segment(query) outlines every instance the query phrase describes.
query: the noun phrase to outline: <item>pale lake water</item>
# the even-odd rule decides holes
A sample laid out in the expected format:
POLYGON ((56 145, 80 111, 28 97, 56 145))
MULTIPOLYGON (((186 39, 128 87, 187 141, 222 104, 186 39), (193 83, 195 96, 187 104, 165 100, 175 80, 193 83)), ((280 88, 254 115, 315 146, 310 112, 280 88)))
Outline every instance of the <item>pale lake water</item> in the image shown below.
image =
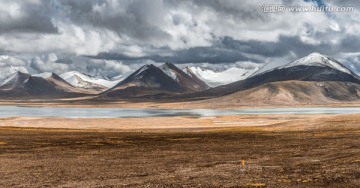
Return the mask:
POLYGON ((203 117, 230 115, 238 115, 245 114, 249 115, 254 114, 360 114, 360 107, 312 107, 290 108, 258 108, 226 109, 188 109, 190 110, 182 109, 156 109, 134 108, 74 108, 52 107, 36 107, 14 106, 0 106, 0 118, 11 117, 53 117, 76 118, 107 118, 146 117, 171 117, 180 116, 203 117))

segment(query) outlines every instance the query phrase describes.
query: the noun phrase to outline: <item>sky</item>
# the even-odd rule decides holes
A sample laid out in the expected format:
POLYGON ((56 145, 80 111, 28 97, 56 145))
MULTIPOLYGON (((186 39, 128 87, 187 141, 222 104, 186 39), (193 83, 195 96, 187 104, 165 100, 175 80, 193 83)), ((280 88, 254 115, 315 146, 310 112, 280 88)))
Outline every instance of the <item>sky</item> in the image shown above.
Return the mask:
POLYGON ((60 74, 71 70, 75 70, 95 75, 114 76, 130 71, 144 64, 153 63, 157 64, 167 61, 180 65, 210 66, 223 68, 234 67, 250 67, 259 66, 271 62, 285 62, 295 60, 313 52, 318 52, 335 58, 356 72, 360 72, 360 16, 359 12, 360 4, 357 0, 335 0, 331 1, 319 0, 296 1, 276 0, 133 0, 0 0, 0 55, 15 58, 0 58, 0 69, 7 66, 24 67, 30 72, 54 72, 60 74), (295 12, 267 13, 262 11, 262 5, 277 5, 296 6, 350 6, 354 8, 352 12, 295 12))

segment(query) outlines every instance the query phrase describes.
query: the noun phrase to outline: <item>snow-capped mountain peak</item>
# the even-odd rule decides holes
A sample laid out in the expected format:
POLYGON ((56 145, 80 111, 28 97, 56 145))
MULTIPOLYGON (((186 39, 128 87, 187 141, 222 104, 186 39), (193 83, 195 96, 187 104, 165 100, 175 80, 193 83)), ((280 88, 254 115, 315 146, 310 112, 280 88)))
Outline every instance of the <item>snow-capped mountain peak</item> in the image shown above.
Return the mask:
POLYGON ((189 90, 198 91, 208 89, 209 87, 205 82, 198 78, 195 74, 188 72, 189 71, 179 69, 177 66, 169 62, 167 62, 160 66, 159 67, 163 72, 174 80, 178 83, 184 88, 188 88, 189 90))
POLYGON ((9 66, 5 67, 0 67, 0 80, 4 80, 5 79, 11 75, 19 71, 19 72, 28 73, 27 69, 24 67, 18 67, 9 66))
POLYGON ((141 88, 141 93, 146 93, 148 89, 152 91, 157 90, 162 92, 165 91, 170 91, 175 92, 184 91, 180 84, 171 78, 167 75, 159 68, 154 65, 150 64, 151 65, 145 65, 140 68, 131 74, 111 89, 106 92, 105 95, 112 96, 123 95, 123 91, 128 89, 132 90, 135 88, 141 88))
POLYGON ((15 86, 19 83, 21 82, 25 82, 29 79, 30 75, 25 73, 23 73, 19 71, 18 71, 14 73, 2 81, 1 80, 0 86, 2 87, 11 88, 15 86))
POLYGON ((318 53, 312 53, 310 54, 297 60, 293 61, 289 63, 283 62, 274 62, 268 63, 263 66, 257 71, 253 73, 250 77, 252 77, 260 75, 276 70, 291 68, 301 66, 327 68, 345 73, 357 77, 357 75, 355 74, 349 69, 334 59, 322 54, 318 53))
POLYGON ((351 74, 351 71, 343 65, 335 60, 331 58, 326 56, 319 53, 311 53, 309 55, 297 60, 283 66, 279 67, 280 69, 283 68, 287 68, 297 66, 302 66, 300 65, 307 66, 312 66, 329 67, 333 69, 335 69, 348 74, 351 74))

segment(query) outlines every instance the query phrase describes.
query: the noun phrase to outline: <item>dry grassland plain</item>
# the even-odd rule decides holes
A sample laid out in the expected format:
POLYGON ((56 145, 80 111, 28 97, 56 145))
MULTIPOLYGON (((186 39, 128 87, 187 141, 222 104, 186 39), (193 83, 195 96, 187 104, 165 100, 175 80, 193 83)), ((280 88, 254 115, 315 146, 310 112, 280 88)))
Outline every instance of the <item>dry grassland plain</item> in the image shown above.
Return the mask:
POLYGON ((116 119, 77 119, 55 118, 0 118, 0 186, 5 187, 42 187, 46 186, 71 187, 236 187, 360 187, 360 120, 359 115, 241 115, 203 118, 183 117, 126 118, 116 119))

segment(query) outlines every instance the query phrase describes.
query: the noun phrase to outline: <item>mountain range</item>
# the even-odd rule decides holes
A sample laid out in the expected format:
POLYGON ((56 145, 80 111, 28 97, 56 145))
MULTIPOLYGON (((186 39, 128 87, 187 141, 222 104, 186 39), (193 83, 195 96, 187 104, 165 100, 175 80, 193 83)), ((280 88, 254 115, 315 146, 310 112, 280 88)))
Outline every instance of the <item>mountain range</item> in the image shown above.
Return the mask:
POLYGON ((221 98, 232 104, 249 102, 266 103, 274 103, 275 100, 277 104, 288 103, 297 103, 295 102, 319 104, 339 101, 352 101, 360 99, 360 81, 359 76, 335 60, 326 56, 317 53, 313 53, 305 57, 281 66, 270 66, 272 69, 261 69, 246 79, 200 92, 191 94, 184 98, 198 98, 202 99, 221 98))
POLYGON ((360 99, 360 77, 351 70, 334 59, 318 53, 312 53, 305 57, 288 63, 279 65, 275 61, 260 68, 236 70, 235 68, 219 72, 198 67, 185 67, 181 69, 173 64, 168 62, 158 67, 152 64, 143 66, 129 75, 118 77, 114 79, 94 77, 75 71, 64 73, 59 76, 53 73, 44 73, 37 75, 31 75, 12 68, 12 74, 0 82, 0 97, 5 98, 60 98, 84 96, 90 95, 100 99, 119 99, 136 98, 145 99, 192 100, 200 99, 205 100, 216 100, 237 103, 256 102, 261 103, 274 101, 279 103, 284 102, 321 103, 335 101, 352 101, 360 99), (231 77, 237 73, 237 79, 232 83, 220 85, 226 79, 230 80, 233 78, 226 78, 227 74, 231 77))
POLYGON ((95 94, 88 90, 81 89, 73 87, 73 86, 54 73, 45 73, 37 75, 32 75, 24 73, 19 71, 14 73, 0 83, 0 95, 2 98, 15 99, 22 98, 20 99, 35 98, 58 98, 77 97, 91 94, 95 94))
POLYGON ((160 95, 186 93, 196 92, 208 89, 210 87, 195 75, 187 74, 171 63, 167 62, 159 67, 152 65, 145 65, 133 73, 113 87, 108 90, 102 94, 102 96, 111 97, 142 97, 154 95, 160 95))

